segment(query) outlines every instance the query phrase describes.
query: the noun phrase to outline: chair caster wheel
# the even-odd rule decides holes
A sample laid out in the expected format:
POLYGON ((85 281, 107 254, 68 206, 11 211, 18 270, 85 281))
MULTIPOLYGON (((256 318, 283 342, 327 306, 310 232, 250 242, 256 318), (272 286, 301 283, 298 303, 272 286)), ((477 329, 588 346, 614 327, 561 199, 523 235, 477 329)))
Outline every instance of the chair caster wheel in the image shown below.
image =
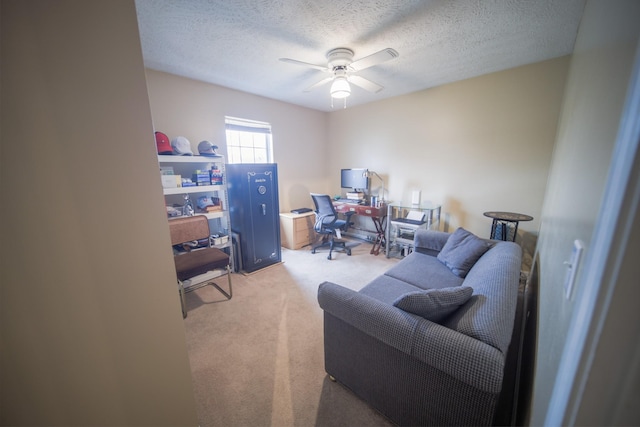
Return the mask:
POLYGON ((348 250, 347 253, 348 256, 351 256, 351 250, 348 250))
POLYGON ((311 252, 313 254, 317 253, 316 252, 314 248, 311 252))
POLYGON ((327 258, 329 260, 331 260, 332 259, 330 254, 327 258))

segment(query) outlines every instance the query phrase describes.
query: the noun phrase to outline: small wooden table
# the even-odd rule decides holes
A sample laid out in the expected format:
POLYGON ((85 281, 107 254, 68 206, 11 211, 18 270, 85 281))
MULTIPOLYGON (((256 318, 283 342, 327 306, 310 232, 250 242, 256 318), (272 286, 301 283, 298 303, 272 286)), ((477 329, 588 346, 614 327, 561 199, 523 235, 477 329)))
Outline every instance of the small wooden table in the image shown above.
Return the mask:
POLYGON ((533 217, 523 214, 509 212, 492 211, 482 214, 485 216, 493 219, 490 237, 492 239, 507 241, 509 240, 507 231, 509 224, 514 224, 514 228, 513 239, 510 241, 515 241, 517 233, 518 225, 520 221, 529 221, 533 220, 533 217), (497 236, 497 229, 500 224, 501 236, 497 236))

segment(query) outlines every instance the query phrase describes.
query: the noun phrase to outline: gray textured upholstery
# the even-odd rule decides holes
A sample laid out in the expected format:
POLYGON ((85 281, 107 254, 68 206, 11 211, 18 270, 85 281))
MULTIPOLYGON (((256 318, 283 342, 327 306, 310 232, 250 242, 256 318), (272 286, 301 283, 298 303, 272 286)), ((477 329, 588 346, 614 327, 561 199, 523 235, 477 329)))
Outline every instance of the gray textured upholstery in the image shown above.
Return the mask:
POLYGON ((448 267, 439 261, 436 257, 430 256, 426 256, 418 252, 414 251, 400 262, 385 272, 384 275, 392 277, 411 284, 421 289, 443 288, 457 286, 463 283, 464 279, 454 275, 448 267))
POLYGON ((414 242, 417 250, 357 292, 330 282, 321 283, 318 290, 318 302, 324 311, 325 351, 325 369, 333 377, 398 425, 490 425, 495 419, 495 409, 501 392, 507 350, 511 339, 518 295, 521 249, 511 242, 491 242, 491 247, 471 269, 465 279, 459 278, 436 259, 437 253, 446 243, 448 233, 418 230, 414 242), (469 300, 453 313, 437 323, 395 307, 392 303, 405 293, 462 285, 471 287, 474 293, 469 300))
POLYGON ((359 293, 373 297, 373 298, 391 305, 397 298, 406 293, 416 291, 423 290, 407 282, 385 275, 380 275, 359 291, 359 293))
POLYGON ((464 284, 474 289, 473 295, 469 301, 447 319, 445 325, 469 336, 483 341, 505 352, 509 344, 510 336, 514 321, 520 273, 521 255, 520 247, 516 243, 510 242, 500 242, 478 260, 465 279, 464 284))
POLYGON ((420 316, 428 320, 439 322, 443 320, 470 299, 473 289, 467 286, 457 286, 455 287, 423 290, 410 292, 403 295, 394 301, 393 305, 403 310, 420 316))
POLYGON ((477 261, 489 248, 488 243, 462 228, 458 228, 450 237, 440 253, 437 255, 437 259, 449 267, 454 274, 460 277, 464 278, 477 261))
POLYGON ((443 232, 437 231, 429 231, 429 233, 416 233, 414 239, 414 244, 416 251, 427 250, 431 250, 436 252, 435 257, 441 251, 447 242, 450 235, 450 233, 443 232))

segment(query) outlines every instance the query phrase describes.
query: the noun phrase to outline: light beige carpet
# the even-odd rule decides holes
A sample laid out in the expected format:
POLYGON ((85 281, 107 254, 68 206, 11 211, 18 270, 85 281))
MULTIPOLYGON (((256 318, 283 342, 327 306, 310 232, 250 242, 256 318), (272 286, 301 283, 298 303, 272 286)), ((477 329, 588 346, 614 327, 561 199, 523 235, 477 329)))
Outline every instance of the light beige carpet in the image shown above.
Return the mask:
MULTIPOLYGON (((342 386, 329 380, 324 370, 323 349, 323 318, 316 297, 318 285, 326 280, 357 290, 396 263, 397 259, 387 259, 384 254, 370 255, 371 244, 355 241, 352 245, 352 257, 340 252, 335 252, 330 262, 324 249, 312 255, 309 247, 294 251, 283 248, 282 257, 284 262, 250 275, 233 274, 233 298, 228 301, 212 287, 208 286, 187 294, 188 317, 184 320, 200 426, 388 426, 392 424, 342 386)), ((218 279, 219 284, 226 288, 226 279, 218 279)))

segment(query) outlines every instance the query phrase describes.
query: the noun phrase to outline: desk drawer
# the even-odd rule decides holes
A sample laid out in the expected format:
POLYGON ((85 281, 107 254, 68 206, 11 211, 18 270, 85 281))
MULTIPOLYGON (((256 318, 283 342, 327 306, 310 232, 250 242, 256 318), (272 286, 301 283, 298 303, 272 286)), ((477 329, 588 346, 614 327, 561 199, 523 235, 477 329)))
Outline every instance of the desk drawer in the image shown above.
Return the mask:
POLYGON ((312 238, 314 234, 312 230, 306 229, 296 231, 294 240, 293 245, 293 249, 298 249, 304 246, 308 245, 312 243, 312 238))
POLYGON ((298 249, 304 246, 311 244, 314 236, 313 226, 315 222, 315 214, 311 214, 295 215, 287 213, 280 213, 281 237, 281 243, 283 247, 290 249, 298 249))
POLYGON ((294 227, 295 232, 302 230, 308 230, 312 229, 314 224, 315 216, 304 216, 306 217, 297 218, 293 221, 294 227))

